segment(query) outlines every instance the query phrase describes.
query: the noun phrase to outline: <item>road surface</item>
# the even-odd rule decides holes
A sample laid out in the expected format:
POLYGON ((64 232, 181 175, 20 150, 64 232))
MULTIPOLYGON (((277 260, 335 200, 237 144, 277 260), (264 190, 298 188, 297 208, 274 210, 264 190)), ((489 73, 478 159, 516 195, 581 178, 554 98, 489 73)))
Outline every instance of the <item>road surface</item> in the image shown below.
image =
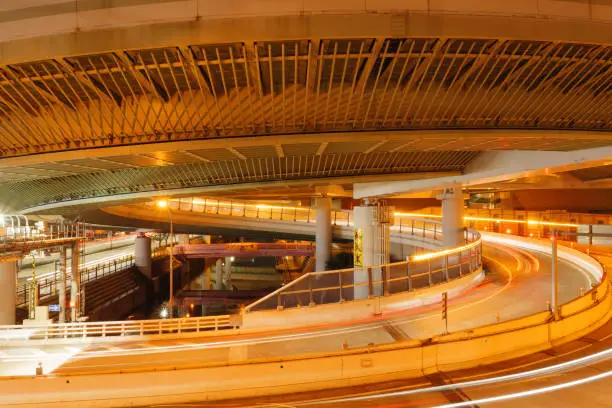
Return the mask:
MULTIPOLYGON (((183 368, 199 364, 222 364, 228 360, 239 361, 257 358, 277 357, 362 347, 372 344, 390 344, 413 338, 426 338, 443 332, 439 304, 429 307, 405 311, 399 310, 391 314, 341 326, 312 328, 257 334, 169 340, 129 341, 107 345, 74 346, 50 345, 30 349, 0 348, 0 375, 21 375, 34 373, 37 362, 42 361, 46 372, 75 375, 86 373, 139 369, 183 368)), ((451 301, 449 308, 449 332, 511 319, 545 310, 547 301, 550 297, 550 257, 542 253, 530 253, 522 250, 485 244, 485 254, 489 271, 485 282, 462 297, 451 301)), ((568 262, 560 260, 560 302, 566 302, 578 296, 581 288, 590 287, 590 277, 568 262)))

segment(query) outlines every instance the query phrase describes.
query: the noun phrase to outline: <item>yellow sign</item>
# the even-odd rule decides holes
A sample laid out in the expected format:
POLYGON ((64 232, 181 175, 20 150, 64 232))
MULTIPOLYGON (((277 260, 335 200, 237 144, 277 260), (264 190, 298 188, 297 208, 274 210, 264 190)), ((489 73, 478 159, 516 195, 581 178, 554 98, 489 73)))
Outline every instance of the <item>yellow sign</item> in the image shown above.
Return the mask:
POLYGON ((363 229, 354 229, 354 266, 363 266, 363 229))

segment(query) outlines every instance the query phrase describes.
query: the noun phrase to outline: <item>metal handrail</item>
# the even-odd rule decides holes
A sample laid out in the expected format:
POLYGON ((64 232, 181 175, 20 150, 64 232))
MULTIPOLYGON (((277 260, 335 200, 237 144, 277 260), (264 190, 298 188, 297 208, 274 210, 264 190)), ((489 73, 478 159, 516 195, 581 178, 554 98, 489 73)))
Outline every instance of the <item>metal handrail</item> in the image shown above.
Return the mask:
POLYGON ((385 296, 394 293, 413 290, 419 287, 430 287, 434 285, 434 277, 437 273, 439 282, 446 282, 451 280, 451 274, 458 278, 478 270, 482 265, 482 240, 478 231, 470 230, 466 236, 468 244, 449 249, 431 253, 424 259, 415 256, 406 261, 365 267, 357 267, 331 271, 309 272, 266 296, 245 307, 244 312, 250 312, 272 300, 276 300, 275 305, 268 305, 262 309, 283 309, 289 307, 299 307, 307 305, 334 303, 350 300, 351 295, 350 290, 359 287, 367 287, 369 298, 377 294, 385 296), (359 283, 352 282, 355 273, 360 273, 368 279, 359 283), (318 292, 334 293, 326 298, 315 296, 318 292), (428 277, 425 283, 415 284, 421 277, 428 277), (380 275, 382 279, 376 279, 373 275, 380 275), (308 294, 308 298, 302 298, 298 296, 308 294), (333 277, 325 280, 324 277, 333 277), (406 283, 401 286, 397 283, 406 283))
POLYGON ((8 336, 3 336, 4 332, 10 332, 10 340, 20 339, 19 332, 23 332, 22 340, 46 340, 55 338, 104 337, 135 335, 145 336, 175 333, 188 333, 208 331, 216 331, 220 329, 237 327, 240 321, 231 315, 218 315, 188 318, 163 319, 128 321, 90 322, 41 325, 20 325, 0 326, 0 340, 8 336))
MULTIPOLYGON (((188 200, 177 199, 168 201, 168 208, 174 211, 210 214, 216 215, 242 217, 266 220, 276 220, 312 224, 316 223, 316 211, 311 208, 287 207, 260 205, 237 201, 206 198, 196 200, 192 198, 188 200)), ((441 240, 442 229, 440 220, 416 217, 396 217, 396 224, 391 228, 402 233, 410 231, 415 238, 417 229, 421 237, 437 241, 441 240)), ((353 226, 352 212, 332 210, 332 226, 353 226)), ((155 207, 155 203, 149 202, 143 204, 150 207, 155 207)))
MULTIPOLYGON (((81 284, 83 285, 87 283, 129 268, 135 265, 135 259, 134 255, 128 255, 117 259, 108 261, 91 266, 80 271, 81 275, 81 284)), ((55 272, 53 275, 37 280, 39 295, 41 298, 52 295, 56 292, 60 274, 59 272, 55 272)), ((24 307, 27 303, 28 295, 31 288, 31 282, 26 282, 18 286, 17 291, 17 307, 24 307)), ((66 272, 67 285, 72 278, 72 272, 66 272)))

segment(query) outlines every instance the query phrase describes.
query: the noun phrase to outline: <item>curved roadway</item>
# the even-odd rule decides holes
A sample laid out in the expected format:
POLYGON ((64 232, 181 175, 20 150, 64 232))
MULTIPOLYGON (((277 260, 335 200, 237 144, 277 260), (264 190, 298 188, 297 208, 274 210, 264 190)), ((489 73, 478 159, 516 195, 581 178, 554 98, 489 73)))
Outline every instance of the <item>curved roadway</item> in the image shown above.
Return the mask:
MULTIPOLYGON (((406 311, 400 310, 380 317, 333 326, 322 321, 320 327, 261 334, 247 334, 166 340, 138 340, 102 345, 47 345, 35 348, 7 348, 0 350, 0 375, 33 375, 37 363, 42 360, 45 371, 60 375, 77 375, 86 373, 157 369, 173 367, 177 369, 209 364, 223 364, 227 361, 242 361, 259 358, 270 358, 319 352, 338 351, 345 347, 352 348, 363 347, 369 344, 387 344, 411 339, 432 337, 444 331, 439 305, 406 311)), ((550 256, 542 253, 532 253, 517 249, 487 244, 485 250, 487 277, 481 285, 449 303, 449 332, 511 319, 545 310, 547 301, 550 297, 550 256)), ((560 260, 560 301, 564 303, 578 296, 581 288, 590 287, 590 278, 571 263, 560 260)))

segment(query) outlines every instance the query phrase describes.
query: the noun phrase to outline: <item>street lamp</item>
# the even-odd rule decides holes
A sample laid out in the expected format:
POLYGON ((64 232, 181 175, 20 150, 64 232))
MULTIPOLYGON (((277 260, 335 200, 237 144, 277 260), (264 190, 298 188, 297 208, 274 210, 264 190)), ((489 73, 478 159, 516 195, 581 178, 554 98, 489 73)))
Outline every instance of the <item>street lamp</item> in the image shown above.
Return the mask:
POLYGON ((168 214, 170 227, 170 247, 169 270, 169 302, 168 300, 169 317, 172 318, 173 316, 173 305, 174 301, 173 288, 173 243, 174 239, 173 232, 173 224, 172 220, 171 211, 167 201, 165 200, 157 200, 157 206, 162 209, 165 208, 168 214))

